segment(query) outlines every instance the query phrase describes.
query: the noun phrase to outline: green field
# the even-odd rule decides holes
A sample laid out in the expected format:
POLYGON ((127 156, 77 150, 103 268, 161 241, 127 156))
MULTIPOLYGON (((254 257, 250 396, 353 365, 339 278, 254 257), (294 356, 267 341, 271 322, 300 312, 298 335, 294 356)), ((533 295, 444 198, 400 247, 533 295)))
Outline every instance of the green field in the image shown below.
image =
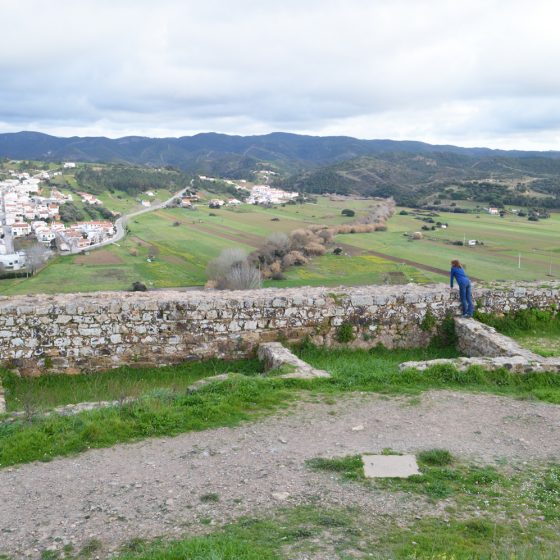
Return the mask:
MULTIPOLYGON (((141 281, 151 288, 202 286, 207 281, 205 270, 208 262, 227 248, 240 247, 250 252, 260 246, 266 237, 274 232, 288 232, 315 223, 327 225, 349 223, 366 214, 372 202, 367 200, 332 201, 327 197, 318 197, 316 204, 278 206, 269 208, 246 205, 233 209, 212 210, 201 204, 194 211, 180 208, 160 210, 141 215, 128 221, 130 233, 119 243, 83 256, 55 257, 36 277, 0 281, 0 294, 16 294, 114 290, 129 289, 133 282, 141 281), (355 209, 357 216, 347 217, 340 215, 343 208, 355 209)), ((334 243, 345 251, 340 257, 330 254, 313 258, 308 265, 287 269, 284 280, 265 282, 266 286, 338 285, 446 281, 451 259, 457 258, 464 262, 471 277, 483 280, 543 280, 560 274, 560 214, 552 214, 549 219, 533 222, 514 216, 501 217, 484 214, 441 213, 434 220, 450 224, 447 229, 423 232, 424 239, 412 241, 404 234, 421 230, 424 223, 410 215, 398 215, 399 209, 384 232, 338 235, 334 243), (484 244, 473 247, 457 246, 449 242, 476 239, 484 244)), ((105 196, 107 207, 116 208, 113 203, 119 202, 121 210, 128 210, 136 202, 122 193, 105 196)), ((168 192, 158 191, 158 198, 167 198, 168 192)))
MULTIPOLYGON (((0 281, 0 294, 13 294, 91 291, 128 289, 134 281, 141 281, 151 288, 159 288, 203 285, 206 281, 205 269, 209 261, 219 255, 226 248, 240 247, 249 252, 259 247, 272 232, 289 232, 313 223, 330 224, 350 223, 360 216, 366 215, 371 202, 354 200, 335 202, 321 196, 316 204, 279 206, 271 209, 248 205, 235 209, 211 210, 201 204, 196 211, 177 208, 154 211, 135 217, 128 222, 129 234, 120 243, 92 252, 85 256, 66 256, 54 258, 36 277, 0 281), (356 217, 343 217, 340 211, 348 207, 356 211, 356 217)), ((267 283, 270 285, 352 285, 386 281, 391 271, 402 278, 426 281, 429 277, 412 268, 369 256, 325 256, 314 259, 308 267, 296 267, 287 273, 287 280, 267 283)))
POLYGON ((410 241, 404 233, 420 231, 423 223, 410 215, 402 216, 397 213, 389 222, 389 231, 375 234, 358 234, 344 236, 344 243, 363 249, 371 250, 447 270, 451 260, 456 258, 466 264, 470 275, 483 280, 542 280, 560 275, 560 214, 552 214, 549 219, 533 222, 514 216, 501 217, 484 214, 458 214, 441 212, 434 220, 449 224, 448 229, 424 232, 424 240, 410 241), (466 238, 480 240, 485 244, 472 247, 451 245, 449 241, 462 241, 466 238))

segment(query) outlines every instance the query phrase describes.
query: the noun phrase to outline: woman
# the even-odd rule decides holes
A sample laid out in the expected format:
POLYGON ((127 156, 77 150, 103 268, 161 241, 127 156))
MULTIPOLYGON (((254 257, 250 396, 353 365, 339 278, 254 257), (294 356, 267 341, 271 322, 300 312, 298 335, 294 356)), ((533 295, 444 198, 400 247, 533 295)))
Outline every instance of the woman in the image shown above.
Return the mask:
POLYGON ((460 297, 462 305, 463 317, 473 317, 474 309, 472 298, 472 290, 470 281, 459 260, 451 260, 450 282, 450 286, 452 289, 455 278, 459 287, 460 297))

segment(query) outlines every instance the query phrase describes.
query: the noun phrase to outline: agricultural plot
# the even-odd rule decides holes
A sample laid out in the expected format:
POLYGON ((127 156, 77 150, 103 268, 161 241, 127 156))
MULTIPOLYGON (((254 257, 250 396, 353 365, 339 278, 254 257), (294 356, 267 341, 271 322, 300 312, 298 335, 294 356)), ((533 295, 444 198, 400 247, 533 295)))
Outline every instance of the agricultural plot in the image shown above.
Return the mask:
MULTIPOLYGON (((365 200, 332 201, 325 197, 319 197, 316 204, 278 206, 270 209, 249 205, 234 209, 209 209, 201 205, 195 211, 178 208, 160 210, 135 217, 128 222, 129 234, 119 243, 85 255, 60 257, 52 261, 36 277, 0 281, 0 293, 6 294, 96 291, 129 289, 133 282, 141 281, 151 288, 202 286, 206 281, 205 269, 209 261, 228 248, 239 247, 251 252, 262 244, 268 235, 274 232, 287 232, 316 223, 331 225, 349 223, 368 213, 371 201, 365 200), (340 213, 345 208, 355 210, 355 217, 346 217, 340 213)), ((299 267, 289 271, 286 280, 267 283, 272 286, 330 285, 353 285, 375 283, 400 283, 408 281, 427 281, 432 279, 429 274, 418 273, 415 269, 380 258, 362 257, 363 250, 354 248, 351 252, 341 256, 327 255, 313 259, 309 267, 299 267)), ((379 233, 371 233, 364 236, 375 236, 379 233)))
POLYGON ((530 223, 526 218, 511 216, 503 218, 486 214, 458 214, 441 212, 434 220, 450 224, 448 228, 423 232, 424 239, 412 241, 404 234, 419 231, 424 223, 410 215, 402 216, 397 213, 389 222, 388 231, 370 235, 359 234, 344 236, 344 242, 349 245, 439 268, 447 272, 451 260, 456 258, 467 265, 469 274, 482 280, 541 280, 560 275, 560 214, 554 214, 548 219, 530 223), (452 245, 452 241, 460 241, 474 239, 484 244, 472 247, 452 245))
MULTIPOLYGON (((141 281, 151 288, 202 286, 206 281, 205 270, 208 262, 227 248, 240 247, 249 252, 258 248, 272 232, 289 232, 315 223, 329 225, 349 223, 367 214, 372 202, 367 200, 333 200, 319 196, 315 204, 277 206, 272 208, 243 205, 237 208, 209 209, 202 205, 195 211, 178 208, 154 211, 131 219, 128 224, 130 232, 122 242, 83 256, 66 256, 55 259, 35 277, 0 281, 0 294, 68 292, 130 289, 132 282, 141 281), (355 216, 347 217, 340 214, 345 207, 355 211, 355 216)), ((449 228, 423 231, 423 239, 411 241, 406 234, 421 230, 425 223, 410 215, 395 215, 388 223, 388 230, 383 232, 337 235, 334 244, 342 249, 342 255, 329 254, 313 258, 308 265, 288 269, 283 280, 267 281, 265 286, 346 285, 446 281, 450 259, 458 258, 466 264, 470 276, 480 280, 542 280, 560 274, 560 214, 553 214, 549 219, 533 222, 514 216, 503 217, 486 215, 442 213, 434 219, 448 224, 449 228), (455 245, 451 243, 471 239, 483 242, 473 247, 455 245)), ((122 205, 131 204, 133 199, 120 198, 122 205)), ((169 193, 161 191, 157 194, 164 197, 169 193)))

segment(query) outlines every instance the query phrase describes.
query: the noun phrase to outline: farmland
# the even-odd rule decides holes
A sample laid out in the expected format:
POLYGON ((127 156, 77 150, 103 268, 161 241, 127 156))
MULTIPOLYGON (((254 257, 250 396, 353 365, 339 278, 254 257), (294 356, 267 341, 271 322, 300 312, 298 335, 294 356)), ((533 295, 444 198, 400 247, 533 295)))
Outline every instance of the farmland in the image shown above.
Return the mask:
MULTIPOLYGON (((269 208, 246 205, 237 208, 209 209, 202 204, 195 210, 177 208, 160 210, 137 217, 129 222, 129 234, 119 243, 85 255, 56 257, 36 277, 0 281, 0 294, 69 292, 129 289, 133 282, 141 281, 151 288, 202 286, 206 281, 205 268, 225 248, 240 247, 249 252, 260 246, 266 237, 274 232, 287 232, 316 223, 331 225, 349 223, 367 214, 371 201, 360 199, 331 200, 327 197, 318 197, 317 203, 280 206, 269 208), (350 218, 340 214, 343 208, 354 210, 356 215, 350 218)), ((424 223, 411 214, 399 215, 400 207, 384 232, 338 235, 334 244, 344 250, 341 255, 328 254, 313 258, 309 264, 288 269, 283 280, 265 282, 265 286, 338 285, 356 285, 372 283, 445 281, 450 259, 457 258, 466 263, 470 275, 484 281, 504 279, 537 280, 560 274, 560 214, 554 214, 548 219, 534 222, 512 215, 502 217, 485 214, 465 214, 441 213, 434 219, 448 224, 449 228, 424 231, 423 239, 412 241, 404 234, 420 230, 424 223), (451 245, 452 241, 475 239, 483 243, 472 247, 451 245)), ((125 207, 135 202, 123 194, 117 201, 125 207)))
POLYGON ((358 234, 344 237, 344 243, 363 249, 370 250, 447 269, 451 259, 457 258, 466 264, 471 275, 482 280, 535 280, 546 279, 550 273, 556 277, 560 272, 560 214, 554 214, 548 219, 530 223, 526 218, 509 215, 503 218, 486 214, 464 214, 442 213, 435 219, 449 224, 449 228, 426 232, 423 240, 409 241, 404 233, 418 231, 424 222, 416 220, 412 215, 396 215, 389 221, 389 230, 381 235, 370 235, 358 234), (473 247, 451 245, 451 241, 462 241, 474 239, 483 243, 473 247))

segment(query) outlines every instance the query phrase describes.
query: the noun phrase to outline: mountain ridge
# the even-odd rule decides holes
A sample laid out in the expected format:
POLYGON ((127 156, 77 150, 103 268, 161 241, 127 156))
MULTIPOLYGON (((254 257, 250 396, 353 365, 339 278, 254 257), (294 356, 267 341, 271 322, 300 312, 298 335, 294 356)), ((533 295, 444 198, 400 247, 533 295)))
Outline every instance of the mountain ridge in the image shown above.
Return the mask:
POLYGON ((560 159, 560 151, 541 151, 505 150, 482 147, 469 148, 445 144, 431 144, 419 141, 382 139, 359 139, 348 136, 316 136, 279 132, 250 136, 230 135, 212 132, 188 136, 156 138, 141 136, 125 136, 114 139, 101 136, 85 137, 78 136, 60 137, 33 131, 0 134, 0 156, 12 159, 37 159, 49 161, 68 159, 89 162, 107 162, 149 165, 173 165, 185 170, 198 170, 202 158, 218 154, 232 160, 247 157, 257 160, 283 163, 294 172, 304 167, 331 164, 363 156, 385 153, 452 153, 476 157, 540 157, 550 159, 560 159))

